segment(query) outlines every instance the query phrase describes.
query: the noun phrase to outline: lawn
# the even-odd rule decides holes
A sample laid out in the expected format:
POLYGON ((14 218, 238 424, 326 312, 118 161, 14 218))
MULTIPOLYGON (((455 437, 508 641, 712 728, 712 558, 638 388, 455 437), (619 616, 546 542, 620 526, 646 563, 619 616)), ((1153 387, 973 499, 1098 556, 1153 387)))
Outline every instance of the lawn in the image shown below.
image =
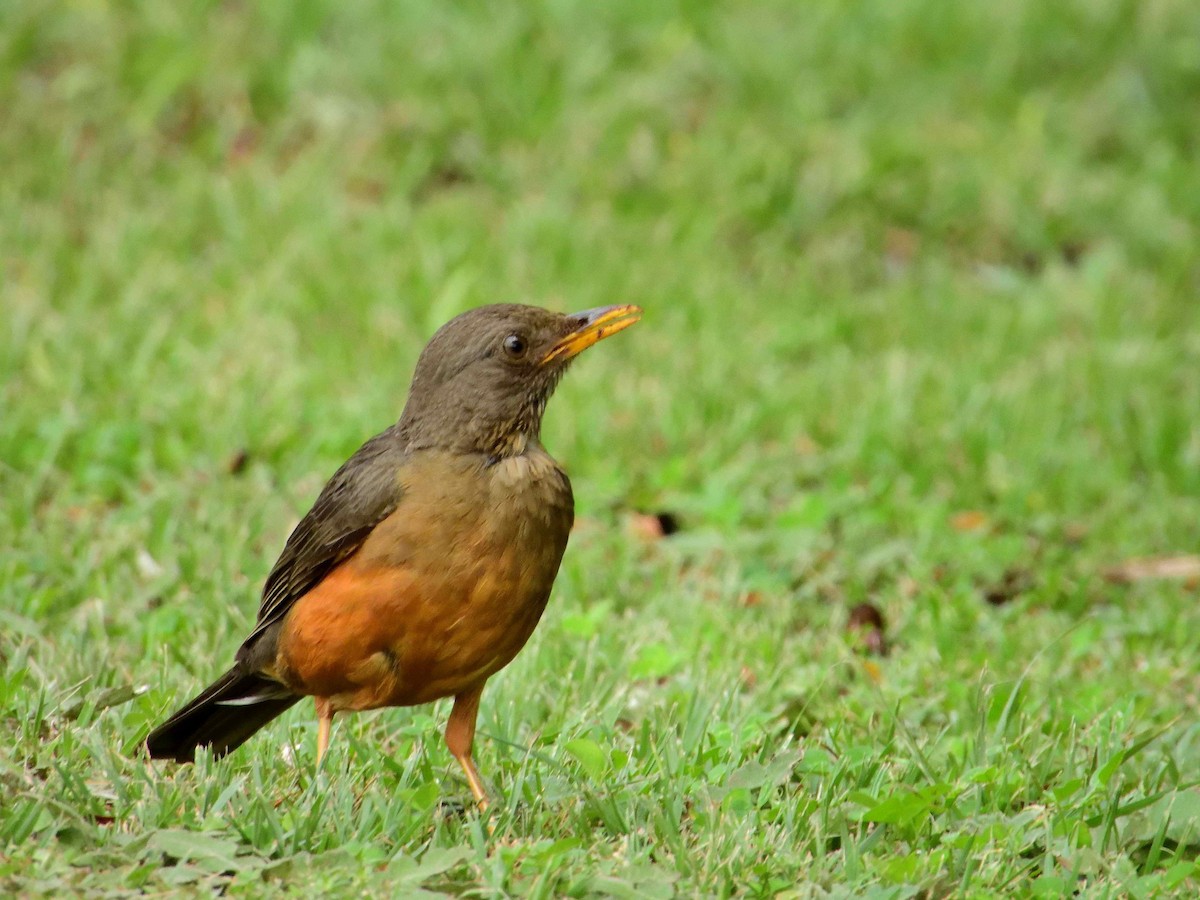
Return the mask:
POLYGON ((1195 896, 1200 890, 1200 562, 1200 7, 1188 0, 973 3, 535 3, 531 4, 19 1, 0 5, 0 708, 0 893, 28 897, 75 894, 683 896, 1195 896), (315 769, 315 719, 306 701, 225 760, 149 766, 138 750, 149 729, 224 669, 252 623, 265 572, 326 478, 360 443, 399 416, 415 356, 436 327, 462 309, 502 300, 570 310, 634 301, 644 321, 581 358, 552 400, 542 439, 573 475, 579 519, 549 609, 530 645, 484 692, 476 757, 499 802, 483 819, 439 735, 449 704, 339 718, 329 758, 315 769), (846 621, 863 602, 881 612, 889 654, 846 621), (666 512, 680 529, 656 540, 639 514, 666 512))

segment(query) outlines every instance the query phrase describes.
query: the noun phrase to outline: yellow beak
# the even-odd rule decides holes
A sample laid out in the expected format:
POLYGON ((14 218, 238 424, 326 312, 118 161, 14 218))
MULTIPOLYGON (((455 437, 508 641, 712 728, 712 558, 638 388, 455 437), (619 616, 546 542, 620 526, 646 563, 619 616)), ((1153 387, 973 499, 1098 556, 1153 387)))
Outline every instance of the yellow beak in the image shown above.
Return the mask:
POLYGON ((627 328, 637 322, 642 314, 641 308, 634 305, 617 305, 592 309, 574 314, 568 318, 578 323, 578 328, 571 332, 554 344, 540 362, 544 365, 553 361, 570 359, 599 341, 627 328))

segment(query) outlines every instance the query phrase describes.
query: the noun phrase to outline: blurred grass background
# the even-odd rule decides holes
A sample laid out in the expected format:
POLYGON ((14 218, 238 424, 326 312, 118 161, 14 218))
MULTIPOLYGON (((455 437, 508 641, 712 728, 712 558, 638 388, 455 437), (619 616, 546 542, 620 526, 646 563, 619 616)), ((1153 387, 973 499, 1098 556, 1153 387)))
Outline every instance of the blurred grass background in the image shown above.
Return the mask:
POLYGON ((1198 762, 1195 580, 1111 577, 1127 558, 1195 554, 1200 513, 1200 266, 1200 8, 1185 1, 979 4, 542 2, 504 7, 425 3, 23 2, 0 4, 0 660, 0 701, 15 738, 1 748, 0 883, 13 892, 170 890, 286 891, 297 859, 330 892, 402 884, 458 893, 879 892, 877 896, 1195 892, 1200 801, 1190 780, 1198 762), (569 310, 626 301, 646 307, 644 323, 579 362, 551 405, 544 442, 572 471, 581 521, 546 619, 528 649, 484 696, 482 768, 508 799, 491 852, 477 819, 437 816, 438 796, 464 794, 428 709, 344 720, 342 757, 315 776, 307 708, 223 763, 148 775, 135 752, 152 722, 224 666, 252 619, 262 578, 291 527, 340 460, 399 415, 415 355, 436 326, 468 306, 514 300, 569 310), (848 607, 865 600, 884 612, 895 653, 865 664, 842 628, 848 607), (630 509, 677 513, 681 534, 647 545, 628 529, 630 509))

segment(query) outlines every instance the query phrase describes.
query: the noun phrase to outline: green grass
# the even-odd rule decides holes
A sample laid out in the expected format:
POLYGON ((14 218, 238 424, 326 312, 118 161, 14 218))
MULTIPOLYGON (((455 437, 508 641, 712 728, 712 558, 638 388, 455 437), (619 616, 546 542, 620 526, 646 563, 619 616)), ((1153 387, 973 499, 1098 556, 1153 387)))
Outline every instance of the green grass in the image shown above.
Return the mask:
POLYGON ((1200 518, 1200 8, 1187 0, 1042 4, 848 3, 515 3, 489 12, 447 3, 26 3, 0 4, 0 714, 0 893, 383 894, 425 890, 475 895, 1065 896, 1195 896, 1200 848, 1200 609, 1194 582, 1105 580, 1104 570, 1130 557, 1196 553, 1200 518), (440 322, 474 304, 517 300, 568 310, 624 301, 645 306, 644 322, 580 360, 551 405, 544 442, 572 471, 580 519, 548 613, 529 647, 485 692, 477 758, 499 796, 494 827, 443 805, 470 796, 439 736, 447 705, 340 718, 328 766, 313 770, 315 723, 306 703, 224 761, 149 768, 137 751, 150 727, 225 667, 252 621, 262 580, 291 527, 341 460, 399 414, 417 351, 440 322), (893 653, 868 660, 844 627, 849 606, 866 600, 883 610, 893 653), (673 510, 684 530, 653 544, 631 535, 632 509, 673 510), (983 595, 1006 579, 1023 589, 999 607, 983 595))

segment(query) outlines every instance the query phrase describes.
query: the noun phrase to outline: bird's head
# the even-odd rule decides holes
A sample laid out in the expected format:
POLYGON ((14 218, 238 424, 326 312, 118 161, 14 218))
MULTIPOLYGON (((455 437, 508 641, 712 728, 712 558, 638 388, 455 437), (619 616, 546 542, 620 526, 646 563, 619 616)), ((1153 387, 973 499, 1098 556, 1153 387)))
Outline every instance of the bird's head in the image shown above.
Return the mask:
POLYGON ((455 317, 438 330, 420 355, 399 428, 412 449, 432 447, 503 457, 522 452, 527 442, 538 437, 546 403, 572 359, 593 344, 635 323, 642 313, 638 307, 629 305, 604 307, 573 314, 562 314, 527 305, 505 304, 476 308, 455 317))

